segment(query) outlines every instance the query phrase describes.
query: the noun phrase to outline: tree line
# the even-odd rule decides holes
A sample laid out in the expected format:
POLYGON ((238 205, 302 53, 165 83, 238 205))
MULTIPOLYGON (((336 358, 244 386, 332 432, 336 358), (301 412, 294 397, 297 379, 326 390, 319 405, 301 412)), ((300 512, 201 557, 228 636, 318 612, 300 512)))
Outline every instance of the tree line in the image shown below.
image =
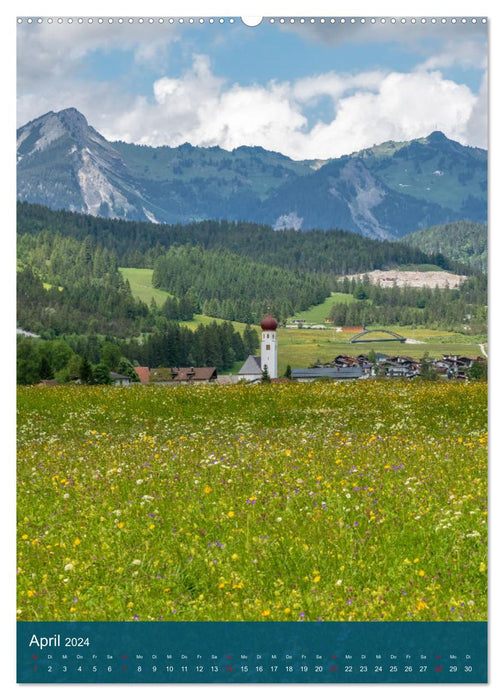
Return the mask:
POLYGON ((406 264, 432 264, 463 274, 471 270, 466 264, 453 262, 441 252, 427 253, 403 241, 385 241, 368 238, 342 229, 314 230, 303 232, 288 230, 275 231, 271 226, 241 221, 209 220, 185 224, 158 224, 102 218, 60 210, 55 211, 41 205, 19 202, 17 209, 17 234, 35 236, 44 231, 82 241, 87 237, 116 255, 119 267, 154 267, 155 260, 175 245, 189 244, 207 249, 221 249, 294 272, 325 273, 331 276, 357 273, 376 268, 383 269, 406 264))
POLYGON ((230 322, 219 323, 213 322, 205 326, 199 325, 194 331, 175 322, 171 322, 162 330, 146 335, 139 339, 120 340, 116 338, 74 334, 51 340, 46 340, 19 335, 17 345, 17 383, 22 384, 32 384, 53 379, 60 383, 79 382, 90 384, 109 384, 111 371, 127 376, 133 381, 139 381, 134 366, 161 367, 214 366, 220 371, 230 370, 235 362, 244 361, 249 354, 254 354, 260 345, 257 331, 248 325, 241 335, 230 322))
POLYGON ((298 309, 320 303, 331 293, 328 277, 304 273, 296 273, 221 250, 208 250, 199 245, 172 246, 166 254, 158 256, 154 264, 153 284, 171 294, 161 307, 154 302, 149 305, 133 297, 129 283, 119 272, 117 255, 87 236, 80 241, 44 230, 35 236, 20 235, 18 239, 19 268, 17 281, 18 323, 23 329, 50 337, 77 332, 109 334, 123 338, 163 329, 167 321, 191 321, 197 312, 217 318, 248 323, 258 323, 267 310, 281 318, 286 318, 298 309))
POLYGON ((18 271, 17 277, 18 323, 22 328, 51 337, 69 333, 100 333, 125 337, 129 335, 149 330, 155 325, 149 307, 143 302, 133 297, 129 283, 119 272, 117 255, 114 250, 106 247, 89 235, 81 240, 64 235, 59 232, 45 229, 35 234, 18 234, 17 241, 18 271))
POLYGON ((404 239, 406 243, 417 247, 429 254, 449 256, 451 260, 457 261, 470 266, 475 269, 483 272, 487 269, 488 259, 488 234, 486 224, 481 224, 468 221, 457 221, 424 229, 410 234, 404 239))
POLYGON ((413 325, 458 330, 465 325, 470 326, 473 332, 485 332, 487 324, 487 300, 488 292, 486 275, 479 273, 463 281, 458 288, 399 287, 395 285, 391 287, 383 287, 371 283, 370 279, 365 274, 361 279, 341 280, 337 285, 337 291, 353 295, 353 303, 337 303, 333 305, 329 316, 335 325, 360 325, 379 324, 384 326, 391 325, 413 325))

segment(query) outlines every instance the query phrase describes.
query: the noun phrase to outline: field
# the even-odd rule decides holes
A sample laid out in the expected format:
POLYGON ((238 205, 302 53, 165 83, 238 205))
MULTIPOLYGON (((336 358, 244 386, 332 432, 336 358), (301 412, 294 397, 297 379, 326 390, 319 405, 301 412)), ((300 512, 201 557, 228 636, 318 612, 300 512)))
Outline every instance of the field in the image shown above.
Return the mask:
POLYGON ((355 299, 352 294, 347 294, 335 292, 332 292, 330 296, 325 299, 322 303, 311 307, 307 310, 303 310, 294 315, 293 318, 300 318, 304 320, 308 323, 315 323, 320 324, 324 323, 326 318, 330 315, 333 305, 337 303, 355 303, 355 299))
POLYGON ((406 355, 420 360, 427 352, 431 358, 441 358, 443 354, 458 354, 472 357, 481 356, 482 352, 477 338, 464 336, 461 334, 429 329, 414 329, 410 327, 389 326, 388 330, 394 331, 408 338, 415 338, 414 344, 395 342, 350 343, 350 338, 354 336, 354 332, 341 333, 334 330, 286 329, 282 328, 278 329, 278 373, 282 377, 288 363, 293 367, 309 367, 319 360, 323 362, 331 361, 340 354, 355 356, 361 353, 367 354, 372 350, 390 355, 406 355))
MULTIPOLYGON (((148 268, 118 268, 124 278, 129 282, 133 295, 148 305, 153 298, 160 308, 168 297, 172 296, 167 292, 152 286, 152 280, 153 270, 148 268)), ((222 320, 211 317, 201 314, 195 314, 192 321, 181 322, 193 331, 200 323, 205 325, 214 321, 222 322, 222 320)), ((242 333, 246 326, 246 324, 238 322, 232 322, 235 329, 242 333)))
POLYGON ((343 384, 173 387, 19 387, 18 398, 18 620, 286 620, 486 620, 486 592, 486 384, 413 383, 372 381, 343 384))
POLYGON ((145 268, 119 268, 119 271, 125 279, 129 282, 133 295, 148 305, 153 298, 158 306, 162 306, 168 297, 171 296, 168 292, 152 287, 152 281, 153 269, 145 268))

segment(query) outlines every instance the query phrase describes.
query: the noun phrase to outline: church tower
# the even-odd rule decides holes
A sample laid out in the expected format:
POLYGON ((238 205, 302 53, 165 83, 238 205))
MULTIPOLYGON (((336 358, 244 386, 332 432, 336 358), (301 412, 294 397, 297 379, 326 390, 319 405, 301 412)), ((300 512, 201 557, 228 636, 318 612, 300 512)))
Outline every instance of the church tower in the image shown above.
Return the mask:
POLYGON ((269 377, 273 379, 278 377, 277 366, 277 330, 278 324, 276 320, 268 314, 260 323, 262 331, 261 352, 261 371, 266 366, 268 371, 269 377))

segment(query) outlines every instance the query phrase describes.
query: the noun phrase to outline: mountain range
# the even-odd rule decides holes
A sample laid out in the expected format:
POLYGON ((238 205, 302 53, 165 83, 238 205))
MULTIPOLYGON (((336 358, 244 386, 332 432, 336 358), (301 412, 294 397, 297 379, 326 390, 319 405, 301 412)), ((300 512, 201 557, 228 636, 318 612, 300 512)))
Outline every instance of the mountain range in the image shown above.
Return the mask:
POLYGON ((482 149, 464 146, 436 131, 426 137, 404 142, 389 142, 335 159, 295 161, 281 154, 258 147, 242 147, 229 151, 216 147, 197 147, 186 144, 176 147, 155 147, 108 141, 89 124, 84 116, 74 108, 50 112, 17 129, 17 200, 103 217, 162 223, 182 223, 211 219, 239 220, 267 224, 278 230, 286 228, 300 230, 342 228, 373 238, 392 240, 423 228, 460 220, 484 223, 487 217, 487 152, 482 149))

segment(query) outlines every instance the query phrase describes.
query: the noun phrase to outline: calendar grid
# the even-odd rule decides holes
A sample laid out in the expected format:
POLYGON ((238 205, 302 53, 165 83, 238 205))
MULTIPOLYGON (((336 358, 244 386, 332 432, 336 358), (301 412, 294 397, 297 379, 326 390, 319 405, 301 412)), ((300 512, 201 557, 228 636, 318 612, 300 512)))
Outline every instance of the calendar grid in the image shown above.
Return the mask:
POLYGON ((169 623, 27 623, 18 623, 18 683, 273 683, 487 683, 486 623, 169 623))

